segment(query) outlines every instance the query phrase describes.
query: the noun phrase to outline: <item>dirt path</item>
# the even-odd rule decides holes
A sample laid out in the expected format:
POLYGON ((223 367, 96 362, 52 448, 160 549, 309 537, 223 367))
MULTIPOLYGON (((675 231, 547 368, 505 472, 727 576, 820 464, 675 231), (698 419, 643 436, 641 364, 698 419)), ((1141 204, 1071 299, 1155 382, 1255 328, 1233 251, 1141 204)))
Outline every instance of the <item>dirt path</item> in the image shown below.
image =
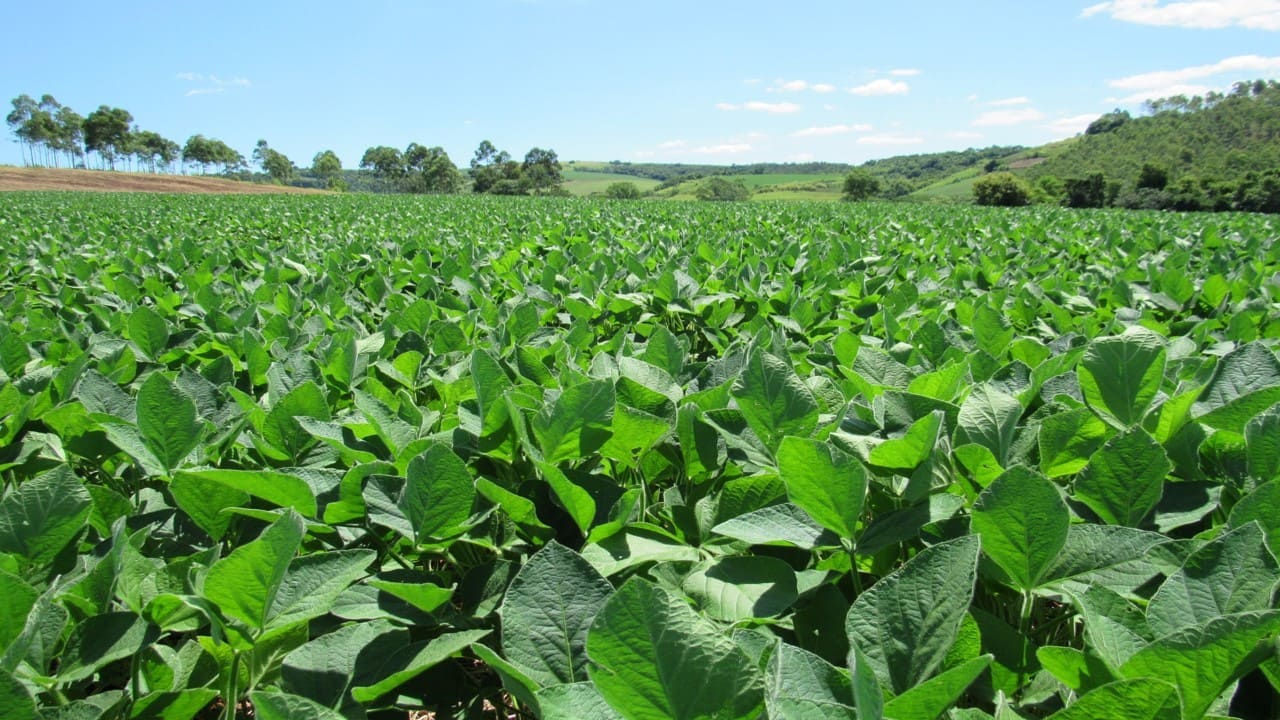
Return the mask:
POLYGON ((65 190, 70 191, 118 192, 255 194, 272 193, 322 193, 325 191, 246 182, 209 177, 84 170, 37 168, 21 168, 0 165, 0 191, 65 190))

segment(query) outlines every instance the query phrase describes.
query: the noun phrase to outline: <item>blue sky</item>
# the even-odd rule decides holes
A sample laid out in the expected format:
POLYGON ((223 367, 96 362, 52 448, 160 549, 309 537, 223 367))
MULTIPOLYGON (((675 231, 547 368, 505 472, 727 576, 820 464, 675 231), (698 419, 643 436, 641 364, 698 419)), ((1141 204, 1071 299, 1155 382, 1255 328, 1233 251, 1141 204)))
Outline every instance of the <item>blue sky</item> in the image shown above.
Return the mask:
MULTIPOLYGON (((943 1, 833 2, 530 0, 310 2, 217 2, 17 3, 6 9, 5 59, 0 62, 0 91, 4 98, 49 93, 84 114, 103 104, 124 107, 139 125, 181 142, 196 132, 221 139, 247 155, 260 137, 304 167, 319 150, 332 149, 351 168, 369 145, 439 144, 463 167, 484 138, 520 158, 532 146, 555 148, 561 159, 729 163, 818 160, 856 162, 899 154, 1002 144, 1037 144, 1080 132, 1090 119, 1117 106, 1139 110, 1142 98, 1226 88, 1235 80, 1280 77, 1280 0, 943 1)), ((19 145, 0 142, 0 163, 20 164, 19 145)))

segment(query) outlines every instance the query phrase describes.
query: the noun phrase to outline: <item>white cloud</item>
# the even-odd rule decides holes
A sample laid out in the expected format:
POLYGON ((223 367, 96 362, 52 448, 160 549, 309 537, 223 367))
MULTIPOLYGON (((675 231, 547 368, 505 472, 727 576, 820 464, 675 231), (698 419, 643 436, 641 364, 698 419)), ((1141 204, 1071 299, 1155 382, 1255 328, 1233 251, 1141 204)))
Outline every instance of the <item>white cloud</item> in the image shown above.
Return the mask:
POLYGON ((189 90, 185 94, 186 97, 208 94, 215 94, 225 92, 225 87, 217 87, 197 88, 189 90))
POLYGON ((753 147, 747 143, 724 143, 721 144, 705 146, 694 148, 691 152, 699 154, 710 155, 716 155, 737 154, 750 151, 753 147))
POLYGON ((924 142, 924 138, 919 136, 912 136, 897 134, 879 134, 865 136, 858 138, 857 143, 861 145, 892 146, 920 144, 924 142))
POLYGON ((837 109, 835 105, 831 104, 824 104, 823 109, 827 111, 834 111, 837 109))
POLYGON ((1108 98, 1108 103, 1123 104, 1138 104, 1152 99, 1165 98, 1179 95, 1190 96, 1203 95, 1214 90, 1211 86, 1196 84, 1175 84, 1167 86, 1148 88, 1123 97, 1115 98, 1108 98))
POLYGON ((247 78, 236 76, 226 78, 211 74, 207 75, 199 73, 182 72, 176 74, 177 79, 190 83, 194 83, 200 86, 189 90, 184 94, 188 96, 223 93, 229 87, 246 87, 252 84, 247 78))
POLYGON ((986 136, 983 133, 971 131, 952 131, 946 133, 946 137, 953 139, 974 140, 982 139, 986 136))
POLYGON ((749 140, 747 141, 756 140, 763 140, 768 138, 768 134, 758 131, 752 131, 742 135, 738 138, 734 138, 735 141, 742 140, 749 140))
POLYGON ((806 90, 809 87, 809 83, 803 80, 794 80, 788 81, 778 80, 771 90, 783 92, 797 92, 806 90))
POLYGON ((986 102, 986 104, 990 106, 1012 106, 1028 104, 1031 102, 1028 97, 1022 96, 986 102))
POLYGON ((829 126, 815 127, 810 127, 790 133, 792 137, 817 137, 837 135, 858 132, 868 132, 872 130, 873 126, 869 124, 862 123, 860 124, 842 124, 829 126))
POLYGON ((657 148, 663 150, 672 150, 685 148, 688 143, 684 140, 677 139, 677 140, 666 141, 658 144, 657 148))
POLYGON ((904 95, 909 93, 910 87, 906 82, 883 79, 877 79, 863 85, 851 88, 849 92, 856 95, 867 96, 904 95))
POLYGON ((904 77, 918 76, 923 72, 918 69, 910 68, 908 69, 894 69, 889 71, 889 74, 893 76, 904 77))
POLYGON ((833 92, 837 89, 834 85, 823 83, 819 83, 811 86, 811 90, 818 93, 829 93, 833 92))
POLYGON ((1020 109, 990 111, 983 113, 970 124, 975 127, 1008 126, 1032 122, 1044 119, 1044 114, 1035 108, 1024 108, 1020 109))
POLYGON ((1238 74, 1248 72, 1280 72, 1280 56, 1266 57, 1255 55, 1245 55, 1227 58, 1212 64, 1189 67, 1177 70, 1150 72, 1109 81, 1111 87, 1129 90, 1141 90, 1185 84, 1192 81, 1229 73, 1238 74))
POLYGON ((1114 19, 1126 22, 1148 25, 1206 29, 1215 29, 1236 26, 1252 29, 1280 31, 1280 0, 1187 0, 1163 3, 1158 0, 1112 0, 1087 7, 1082 13, 1082 17, 1090 17, 1104 12, 1114 19))
POLYGON ((966 100, 970 102, 974 102, 978 100, 979 96, 976 94, 971 94, 966 97, 966 100))
POLYGON ((1084 132, 1088 125, 1099 117, 1097 113, 1093 113, 1055 119, 1044 126, 1058 137, 1070 137, 1084 132))
POLYGON ((177 73, 176 77, 181 80, 192 82, 203 81, 204 77, 203 75, 197 73, 185 72, 177 73))
POLYGON ((657 154, 654 151, 636 151, 634 154, 635 157, 643 159, 652 158, 657 154))
POLYGON ((801 106, 791 102, 769 103, 758 101, 751 101, 739 105, 721 102, 715 105, 716 109, 724 111, 735 111, 742 110, 780 114, 793 113, 801 110, 801 106))

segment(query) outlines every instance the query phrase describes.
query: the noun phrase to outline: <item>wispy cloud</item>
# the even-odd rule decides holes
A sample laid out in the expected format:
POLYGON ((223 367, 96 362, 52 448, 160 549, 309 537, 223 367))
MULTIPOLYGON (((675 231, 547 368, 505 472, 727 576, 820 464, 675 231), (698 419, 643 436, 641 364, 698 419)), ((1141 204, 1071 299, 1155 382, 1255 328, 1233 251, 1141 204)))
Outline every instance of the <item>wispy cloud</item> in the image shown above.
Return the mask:
POLYGON ((1057 137, 1068 137, 1076 135, 1085 131, 1090 123, 1099 117, 1095 112, 1091 114, 1084 114, 1056 119, 1046 124, 1045 128, 1049 130, 1057 137))
POLYGON ((228 88, 250 86, 251 82, 246 78, 238 76, 228 77, 221 77, 217 75, 188 72, 176 73, 176 78, 188 83, 193 83, 199 86, 190 89, 184 94, 188 96, 224 93, 228 88))
POLYGON ((924 143, 924 138, 920 136, 905 135, 893 133, 885 134, 869 135, 858 138, 857 143, 861 145, 886 146, 893 146, 914 145, 924 143))
POLYGON ((889 74, 893 76, 904 77, 912 77, 922 74, 922 70, 911 68, 904 69, 894 69, 889 71, 889 74))
POLYGON ((985 112, 978 116, 970 125, 977 127, 1006 126, 1017 125, 1041 120, 1045 118, 1045 114, 1034 108, 1019 108, 1021 109, 1000 110, 985 112))
POLYGON ((1227 58, 1212 64, 1193 66, 1175 70, 1150 72, 1107 81, 1109 86, 1121 90, 1130 91, 1129 95, 1114 100, 1123 103, 1136 103, 1151 99, 1181 95, 1202 95, 1214 89, 1214 85, 1196 82, 1219 77, 1217 85, 1221 86, 1245 73, 1254 73, 1270 75, 1280 74, 1280 56, 1241 55, 1227 58))
POLYGON ((1029 98, 1022 96, 990 101, 985 104, 989 106, 1013 106, 1029 104, 1031 102, 1029 98))
POLYGON ((660 143, 657 147, 660 150, 673 150, 686 148, 688 144, 685 140, 677 139, 660 143))
POLYGON ((802 108, 799 104, 788 102, 770 103, 758 101, 752 101, 740 104, 736 104, 720 102, 715 105, 716 109, 723 111, 737 111, 741 110, 777 114, 785 114, 799 112, 802 108))
POLYGON ((635 151, 634 156, 640 159, 647 159, 655 157, 656 153, 653 151, 645 150, 640 151, 635 151))
POLYGON ((827 126, 805 128, 791 133, 791 137, 818 137, 838 135, 859 132, 868 132, 872 130, 873 126, 869 124, 861 123, 859 124, 842 124, 827 126))
POLYGON ((837 88, 833 85, 825 83, 819 83, 811 86, 811 90, 818 93, 829 93, 834 92, 837 88))
POLYGON ((854 95, 866 96, 904 95, 909 93, 910 87, 907 82, 884 79, 877 79, 863 85, 852 88, 848 91, 854 95))
POLYGON ((198 95, 213 94, 217 94, 225 91, 225 87, 206 87, 202 88, 196 88, 189 90, 184 94, 188 97, 198 95))
POLYGON ((803 80, 790 80, 778 79, 765 91, 772 93, 790 93, 808 91, 819 93, 827 93, 834 92, 837 88, 833 85, 826 83, 813 83, 803 80))
POLYGON ((953 139, 972 140, 977 140, 986 137, 983 133, 972 131, 962 131, 951 131, 946 133, 946 137, 953 139))
POLYGON ((1280 0, 1192 0, 1162 3, 1158 0, 1115 0, 1096 4, 1084 9, 1081 17, 1091 17, 1098 14, 1106 14, 1119 21, 1147 25, 1205 29, 1217 29, 1235 26, 1252 29, 1275 31, 1280 30, 1280 0))
POLYGON ((751 151, 752 147, 749 143, 724 143, 698 147, 691 150, 693 153, 705 155, 723 155, 738 154, 751 151))

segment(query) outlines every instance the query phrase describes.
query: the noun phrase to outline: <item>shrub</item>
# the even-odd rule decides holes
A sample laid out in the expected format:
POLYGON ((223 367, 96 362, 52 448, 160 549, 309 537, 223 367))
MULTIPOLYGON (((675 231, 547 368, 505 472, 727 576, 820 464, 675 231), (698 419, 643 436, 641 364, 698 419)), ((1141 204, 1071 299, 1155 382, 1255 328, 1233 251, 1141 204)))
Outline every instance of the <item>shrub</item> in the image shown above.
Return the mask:
POLYGON ((605 197, 612 199, 636 199, 641 197, 641 191, 633 182, 623 182, 616 182, 609 185, 604 192, 605 197))
POLYGON ((1009 172, 999 172, 990 174, 980 178, 974 183, 973 190, 975 200, 979 205, 1008 207, 1017 206, 1024 206, 1030 204, 1031 188, 1021 179, 1009 172))
POLYGON ((843 187, 844 199, 854 201, 865 200, 875 195, 880 189, 879 180, 863 169, 854 169, 844 178, 843 187))
POLYGON ((1094 173, 1084 178, 1070 178, 1065 181, 1066 205, 1073 208, 1101 208, 1106 204, 1107 196, 1107 186, 1104 176, 1100 173, 1094 173))
POLYGON ((730 181, 720 177, 712 177, 700 185, 694 194, 699 200, 708 201, 743 201, 749 199, 751 191, 740 181, 730 181))

